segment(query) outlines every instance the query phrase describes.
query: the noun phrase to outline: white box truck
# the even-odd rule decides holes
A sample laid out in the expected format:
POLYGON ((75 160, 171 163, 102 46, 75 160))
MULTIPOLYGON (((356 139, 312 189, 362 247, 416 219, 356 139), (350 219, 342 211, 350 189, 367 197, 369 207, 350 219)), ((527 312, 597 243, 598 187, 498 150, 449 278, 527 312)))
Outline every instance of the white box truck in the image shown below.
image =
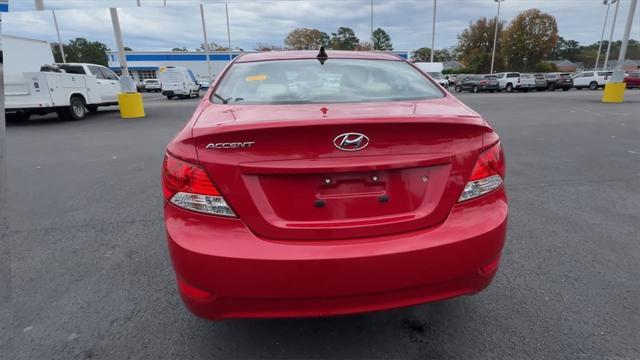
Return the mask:
POLYGON ((160 68, 158 79, 160 81, 161 85, 162 94, 169 99, 178 96, 184 98, 199 97, 199 93, 201 86, 196 79, 192 71, 189 69, 183 67, 173 66, 168 66, 166 67, 160 68))
POLYGON ((5 107, 5 113, 7 121, 27 121, 31 115, 42 115, 53 112, 57 113, 60 118, 71 120, 78 120, 84 118, 87 113, 97 111, 99 106, 117 105, 117 97, 120 90, 120 84, 118 76, 106 67, 94 64, 78 63, 57 64, 48 66, 54 62, 50 46, 47 42, 30 39, 8 36, 3 36, 5 75, 4 81, 5 107))
POLYGON ((443 69, 443 63, 439 62, 417 62, 413 63, 424 72, 428 74, 431 78, 445 88, 448 88, 449 84, 448 79, 444 78, 442 73, 443 69))

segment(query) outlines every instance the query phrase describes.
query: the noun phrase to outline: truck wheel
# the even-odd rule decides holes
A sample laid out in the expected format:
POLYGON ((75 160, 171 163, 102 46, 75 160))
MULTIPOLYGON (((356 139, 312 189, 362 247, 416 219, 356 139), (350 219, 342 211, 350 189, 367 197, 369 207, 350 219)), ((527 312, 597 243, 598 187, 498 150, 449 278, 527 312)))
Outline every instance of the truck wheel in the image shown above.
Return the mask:
POLYGON ((57 111, 58 115, 61 119, 66 120, 74 121, 83 119, 86 115, 87 112, 85 107, 85 103, 83 98, 79 96, 73 96, 70 101, 70 105, 61 109, 57 111))
POLYGON ((90 112, 93 113, 97 112, 98 108, 98 106, 96 105, 86 105, 86 109, 90 112))
POLYGON ((598 89, 598 85, 596 81, 592 81, 591 83, 590 81, 589 88, 591 90, 596 90, 598 89))
POLYGON ((507 83, 509 84, 506 84, 505 90, 509 93, 513 92, 513 85, 511 83, 507 83))
POLYGON ((554 83, 550 83, 549 85, 548 83, 547 89, 550 91, 555 91, 555 85, 554 83))

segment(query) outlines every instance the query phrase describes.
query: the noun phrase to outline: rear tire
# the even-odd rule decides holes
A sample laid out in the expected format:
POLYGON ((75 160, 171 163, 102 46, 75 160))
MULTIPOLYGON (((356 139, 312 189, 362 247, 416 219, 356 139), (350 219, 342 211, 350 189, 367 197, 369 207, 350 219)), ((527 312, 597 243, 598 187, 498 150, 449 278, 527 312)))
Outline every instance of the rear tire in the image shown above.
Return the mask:
POLYGON ((547 90, 551 91, 555 91, 555 85, 554 83, 550 83, 549 85, 548 83, 547 90))
POLYGON ((168 95, 166 96, 168 100, 170 100, 174 98, 174 96, 172 95, 168 95))
POLYGON ((462 91, 462 87, 460 86, 455 86, 455 90, 457 93, 461 93, 462 91))
POLYGON ((85 117, 87 112, 85 102, 83 98, 79 96, 73 96, 70 101, 70 105, 61 109, 57 111, 58 116, 63 120, 74 121, 80 120, 85 117))
POLYGON ((569 88, 562 88, 562 91, 568 91, 571 89, 569 88))
POLYGON ((589 88, 591 90, 597 90, 598 88, 598 83, 596 81, 592 81, 591 83, 590 81, 589 88))
POLYGON ((506 92, 511 93, 513 92, 513 85, 511 83, 507 83, 505 88, 506 92))
POLYGON ((472 88, 472 92, 474 93, 478 93, 479 91, 479 90, 478 86, 473 86, 472 88))

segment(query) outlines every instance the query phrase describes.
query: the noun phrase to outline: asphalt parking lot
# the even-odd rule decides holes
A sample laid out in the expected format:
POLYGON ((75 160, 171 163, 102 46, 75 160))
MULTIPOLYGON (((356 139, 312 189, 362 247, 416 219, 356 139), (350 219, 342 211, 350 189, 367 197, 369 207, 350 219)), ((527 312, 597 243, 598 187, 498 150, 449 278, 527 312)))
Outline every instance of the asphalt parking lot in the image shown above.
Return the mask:
POLYGON ((156 94, 145 94, 147 118, 121 120, 116 109, 102 110, 80 122, 62 122, 50 116, 7 126, 8 210, 9 231, 3 241, 8 244, 11 269, 10 322, 2 324, 2 359, 82 358, 302 358, 369 358, 640 359, 640 136, 640 91, 627 91, 625 104, 601 104, 601 91, 581 91, 510 94, 459 94, 460 99, 487 118, 502 136, 507 158, 507 183, 511 206, 508 239, 500 271, 491 286, 479 295, 391 311, 346 317, 291 320, 236 320, 213 323, 195 318, 183 307, 177 293, 164 239, 159 173, 165 145, 193 111, 198 99, 169 101, 156 94))

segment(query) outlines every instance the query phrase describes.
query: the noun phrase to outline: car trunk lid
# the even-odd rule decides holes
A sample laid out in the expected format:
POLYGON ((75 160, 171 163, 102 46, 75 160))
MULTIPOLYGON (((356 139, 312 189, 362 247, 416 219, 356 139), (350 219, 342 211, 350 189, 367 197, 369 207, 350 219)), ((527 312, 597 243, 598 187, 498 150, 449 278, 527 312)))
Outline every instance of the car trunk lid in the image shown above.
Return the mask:
MULTIPOLYGON (((448 98, 417 103, 241 106, 213 105, 205 109, 192 130, 199 161, 233 209, 252 231, 264 237, 284 239, 338 239, 382 235, 432 226, 444 221, 459 197, 467 177, 482 146, 481 139, 485 124, 475 113, 454 100, 448 98), (342 134, 366 135, 368 141, 360 151, 346 151, 339 149, 342 134)), ((347 145, 348 150, 354 150, 354 145, 347 145)))

